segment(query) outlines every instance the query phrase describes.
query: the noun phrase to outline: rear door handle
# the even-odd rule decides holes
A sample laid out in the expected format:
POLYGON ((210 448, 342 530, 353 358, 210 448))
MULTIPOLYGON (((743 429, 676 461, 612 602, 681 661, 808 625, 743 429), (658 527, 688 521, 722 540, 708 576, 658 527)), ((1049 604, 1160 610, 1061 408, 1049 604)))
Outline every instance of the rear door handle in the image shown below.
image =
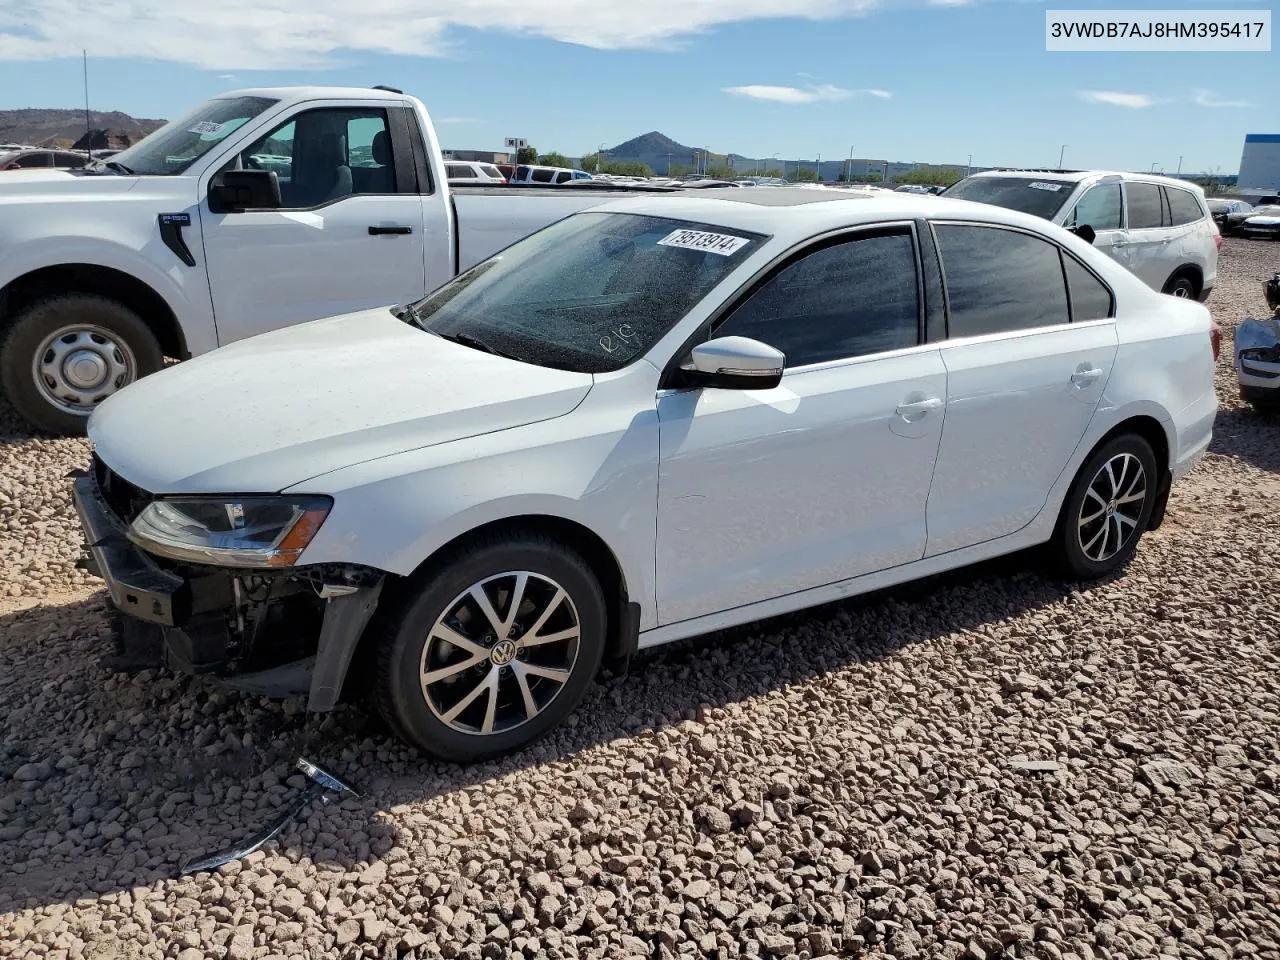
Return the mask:
POLYGON ((909 422, 915 417, 926 414, 930 411, 943 407, 944 401, 940 398, 932 397, 921 400, 902 404, 896 407, 895 413, 909 422))
POLYGON ((1083 387, 1089 385, 1102 376, 1103 370, 1099 368, 1094 367, 1080 369, 1073 373, 1070 379, 1073 384, 1079 387, 1083 387))
POLYGON ((412 233, 412 227, 408 226, 376 226, 372 225, 368 227, 368 232, 370 236, 387 235, 407 235, 412 233))

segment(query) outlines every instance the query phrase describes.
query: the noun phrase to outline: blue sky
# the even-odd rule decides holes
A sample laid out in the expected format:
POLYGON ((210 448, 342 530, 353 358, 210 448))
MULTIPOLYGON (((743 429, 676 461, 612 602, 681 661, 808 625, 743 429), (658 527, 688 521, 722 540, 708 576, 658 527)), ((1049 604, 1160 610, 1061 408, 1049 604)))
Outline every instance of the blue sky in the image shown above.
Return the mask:
MULTIPOLYGON (((1277 133, 1274 93, 1280 86, 1280 57, 1271 53, 1047 53, 1044 48, 1045 9, 1111 9, 1081 2, 840 0, 453 0, 204 0, 198 4, 135 0, 127 4, 73 0, 7 0, 0 8, 0 108, 82 106, 79 49, 89 47, 91 107, 169 118, 204 97, 237 87, 302 83, 395 85, 424 98, 447 148, 500 149, 505 136, 524 136, 539 148, 577 155, 656 129, 683 143, 750 155, 835 159, 850 155, 900 161, 1025 165, 1056 165, 1063 143, 1067 166, 1176 170, 1237 170, 1245 133, 1277 133)), ((1267 9, 1264 4, 1244 2, 1173 4, 1124 4, 1125 8, 1267 9)))

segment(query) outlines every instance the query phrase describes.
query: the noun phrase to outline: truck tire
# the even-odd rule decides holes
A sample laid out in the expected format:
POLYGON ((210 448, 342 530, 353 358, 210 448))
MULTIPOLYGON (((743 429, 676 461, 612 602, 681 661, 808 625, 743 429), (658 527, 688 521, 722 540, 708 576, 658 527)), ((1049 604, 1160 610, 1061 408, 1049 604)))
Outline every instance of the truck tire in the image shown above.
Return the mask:
POLYGON ((92 410, 105 399, 137 379, 159 370, 163 364, 163 353, 157 337, 135 311, 112 299, 89 293, 67 293, 44 298, 24 307, 0 335, 0 386, 20 416, 36 428, 57 435, 83 435, 92 410))

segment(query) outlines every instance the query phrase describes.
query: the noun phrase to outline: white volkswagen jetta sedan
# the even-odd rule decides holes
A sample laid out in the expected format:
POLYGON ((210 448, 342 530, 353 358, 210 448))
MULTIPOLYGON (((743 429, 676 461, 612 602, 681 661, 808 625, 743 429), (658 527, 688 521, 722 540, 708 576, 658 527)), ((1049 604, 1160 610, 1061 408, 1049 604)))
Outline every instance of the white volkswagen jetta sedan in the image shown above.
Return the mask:
POLYGON ((403 739, 440 758, 467 760, 503 753, 547 733, 571 711, 606 660, 694 634, 804 608, 1041 544, 1070 577, 1097 578, 1119 569, 1162 516, 1172 481, 1187 472, 1208 446, 1215 414, 1213 325, 1203 305, 1161 295, 1076 236, 1039 218, 992 206, 934 198, 777 189, 622 199, 567 218, 510 247, 413 305, 311 322, 241 342, 143 380, 104 402, 89 424, 95 463, 74 485, 92 568, 104 578, 134 640, 147 639, 171 667, 263 693, 306 692, 315 711, 364 690, 403 739))

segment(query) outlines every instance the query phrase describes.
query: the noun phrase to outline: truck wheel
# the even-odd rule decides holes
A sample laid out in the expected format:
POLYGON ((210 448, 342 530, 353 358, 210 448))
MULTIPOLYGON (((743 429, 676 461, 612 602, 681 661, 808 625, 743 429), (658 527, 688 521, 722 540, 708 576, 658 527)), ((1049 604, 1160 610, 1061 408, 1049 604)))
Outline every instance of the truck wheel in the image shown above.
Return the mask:
POLYGON ((601 587, 585 561, 577 554, 545 536, 519 532, 480 540, 410 581, 403 606, 389 619, 380 638, 372 695, 377 708, 398 736, 426 753, 447 761, 470 762, 507 753, 537 740, 562 722, 574 709, 599 670, 605 644, 608 617, 601 587))
POLYGON ((1050 548, 1059 572, 1072 579, 1095 580, 1114 572, 1129 562, 1150 520, 1157 496, 1156 460, 1150 444, 1138 434, 1123 434, 1112 439, 1095 451, 1080 469, 1067 495, 1050 548))
POLYGON ((0 385, 19 415, 37 428, 58 435, 84 435, 90 413, 105 399, 137 379, 161 368, 164 354, 154 333, 134 311, 111 299, 93 294, 69 293, 40 300, 22 310, 4 332, 0 347, 0 385))

